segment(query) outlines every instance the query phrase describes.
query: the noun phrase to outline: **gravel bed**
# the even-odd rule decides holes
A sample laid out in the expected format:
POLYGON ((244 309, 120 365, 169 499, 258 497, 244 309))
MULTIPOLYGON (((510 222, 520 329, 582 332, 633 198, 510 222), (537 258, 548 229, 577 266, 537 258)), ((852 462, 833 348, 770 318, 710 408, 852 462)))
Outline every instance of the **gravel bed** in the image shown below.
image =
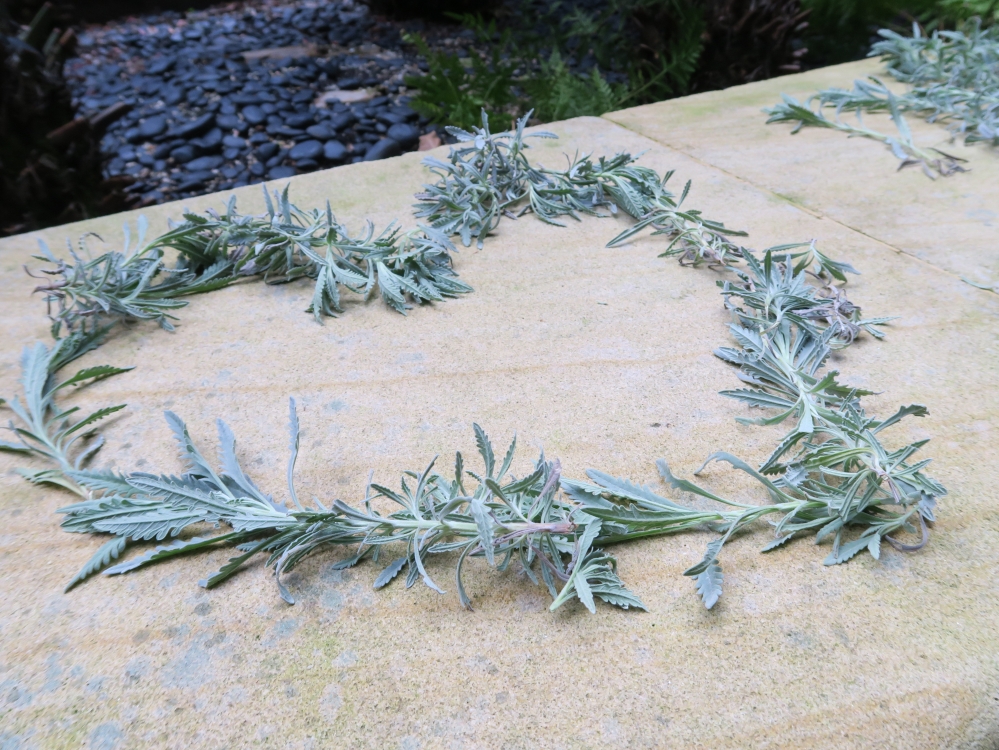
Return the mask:
POLYGON ((363 4, 342 0, 338 2, 257 2, 233 4, 185 14, 167 13, 86 28, 81 35, 78 56, 67 61, 65 70, 78 116, 89 116, 122 102, 131 108, 109 128, 101 143, 106 177, 125 176, 135 181, 127 188, 135 205, 148 205, 290 176, 342 164, 389 157, 418 148, 422 136, 438 129, 411 109, 403 79, 425 68, 425 64, 401 38, 405 30, 421 32, 433 46, 460 50, 469 43, 468 33, 454 27, 396 23, 373 17, 363 4))

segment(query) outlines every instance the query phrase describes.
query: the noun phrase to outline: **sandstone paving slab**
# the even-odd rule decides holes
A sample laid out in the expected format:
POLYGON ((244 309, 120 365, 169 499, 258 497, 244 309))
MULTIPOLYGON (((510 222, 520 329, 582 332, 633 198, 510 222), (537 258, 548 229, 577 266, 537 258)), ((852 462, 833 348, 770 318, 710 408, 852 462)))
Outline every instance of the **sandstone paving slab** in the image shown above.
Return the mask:
MULTIPOLYGON (((882 414, 910 401, 929 404, 932 417, 897 428, 891 444, 932 436, 933 472, 948 488, 929 547, 914 555, 893 551, 825 569, 826 550, 801 540, 765 557, 766 527, 732 542, 723 555, 726 591, 713 611, 705 611, 681 571, 701 557, 707 533, 648 540, 616 548, 622 577, 650 608, 648 613, 571 606, 550 614, 547 595, 517 572, 466 566, 474 613, 460 610, 448 560, 435 560, 429 569, 449 595, 395 584, 374 592, 375 566, 333 571, 343 552, 316 555, 286 580, 299 604, 287 606, 260 562, 216 590, 204 591, 195 582, 225 562, 225 552, 179 560, 129 576, 91 580, 65 596, 61 588, 98 546, 98 539, 61 533, 55 511, 70 498, 28 485, 12 473, 17 462, 0 456, 0 738, 22 747, 527 748, 646 747, 992 747, 999 730, 998 460, 992 445, 999 430, 999 299, 890 246, 606 120, 586 118, 550 126, 562 139, 537 145, 538 158, 553 166, 574 152, 646 151, 641 163, 692 181, 690 205, 749 233, 754 248, 807 238, 864 273, 850 282, 851 297, 871 315, 899 315, 884 343, 864 340, 834 357, 847 382, 881 391, 868 407, 882 414)), ((781 433, 734 423, 744 408, 716 393, 735 384, 733 371, 710 353, 729 339, 715 272, 661 259, 662 238, 642 237, 617 250, 603 245, 625 225, 624 219, 590 219, 552 228, 528 216, 503 223, 483 250, 462 249, 455 266, 474 294, 398 315, 374 299, 318 326, 306 312, 309 288, 248 283, 191 299, 175 334, 140 325, 120 333, 81 363, 136 364, 136 371, 99 383, 79 399, 87 405, 128 402, 128 409, 108 425, 102 463, 119 469, 180 470, 162 410, 178 412, 206 453, 212 454, 215 417, 229 421, 247 469, 264 490, 284 499, 287 398, 298 398, 303 432, 298 495, 358 502, 368 475, 391 485, 404 469, 420 469, 437 453, 448 467, 457 447, 474 467, 473 421, 504 446, 516 430, 521 448, 514 470, 524 474, 541 446, 572 477, 592 466, 661 488, 652 461, 664 456, 680 475, 690 475, 714 449, 762 461, 781 433)), ((291 197, 305 207, 328 200, 347 222, 410 220, 411 195, 427 177, 416 154, 294 178, 291 197)), ((42 306, 23 270, 40 235, 53 247, 87 229, 120 244, 121 224, 131 213, 0 241, 0 394, 15 391, 20 346, 48 335, 42 306)), ((734 472, 715 465, 702 480, 739 498, 765 500, 734 472)), ((162 231, 179 205, 147 209, 153 232, 162 231)), ((263 207, 258 192, 243 189, 238 200, 247 211, 263 207)), ((192 210, 221 205, 227 194, 188 201, 192 210)))
MULTIPOLYGON (((820 216, 829 217, 957 275, 988 286, 999 282, 999 150, 980 143, 966 147, 961 140, 952 143, 945 127, 910 115, 907 119, 919 146, 935 147, 966 160, 971 171, 931 180, 914 166, 897 172, 898 161, 882 143, 809 126, 792 136, 793 123, 767 124, 762 109, 778 103, 783 92, 803 101, 821 89, 830 87, 851 88, 855 79, 878 74, 897 91, 905 88, 886 75, 879 61, 867 60, 639 107, 605 115, 609 119, 780 196, 820 216)), ((887 115, 864 115, 864 125, 886 134, 897 132, 887 115)), ((845 121, 854 122, 852 114, 843 114, 845 121)))

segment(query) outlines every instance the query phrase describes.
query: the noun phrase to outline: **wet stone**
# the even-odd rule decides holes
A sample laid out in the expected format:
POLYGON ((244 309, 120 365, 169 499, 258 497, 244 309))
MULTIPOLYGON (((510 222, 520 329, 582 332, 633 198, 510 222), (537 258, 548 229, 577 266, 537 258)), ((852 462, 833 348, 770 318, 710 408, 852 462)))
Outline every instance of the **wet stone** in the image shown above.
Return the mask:
POLYGON ((397 123, 389 127, 387 132, 387 136, 396 141, 403 147, 414 145, 418 140, 420 135, 419 129, 412 125, 405 123, 397 123))
POLYGON ((347 156, 348 152, 344 144, 336 140, 330 140, 325 143, 323 150, 323 154, 325 159, 332 162, 339 162, 344 160, 347 156))
POLYGON ((375 143, 371 148, 367 150, 364 161, 372 161, 398 155, 402 152, 401 146, 399 142, 390 138, 383 138, 375 143))
POLYGON ((208 113, 178 127, 173 133, 176 137, 187 138, 200 135, 210 130, 215 121, 215 114, 208 113))
POLYGON ((174 149, 170 152, 170 156, 177 164, 183 164, 193 160, 196 156, 196 151, 194 147, 189 145, 185 145, 174 149))
POLYGON ((306 133, 313 138, 324 141, 333 138, 335 131, 325 124, 319 124, 307 128, 306 133))
POLYGON ((216 117, 216 122, 219 127, 226 130, 244 131, 247 127, 246 123, 234 114, 221 114, 216 117))
POLYGON ((311 125, 315 122, 315 116, 309 113, 302 113, 289 116, 284 118, 285 124, 292 128, 305 128, 311 125))
POLYGON ((265 121, 267 116, 261 108, 255 105, 251 105, 244 108, 242 111, 243 116, 247 123, 253 125, 257 125, 265 121))
POLYGON ((315 160, 322 154, 324 149, 323 144, 316 140, 306 140, 293 147, 289 153, 289 157, 293 160, 297 161, 306 160, 315 160))
POLYGON ((143 121, 139 126, 139 132, 142 137, 149 138, 159 135, 165 131, 167 127, 166 118, 162 116, 154 116, 143 121))
POLYGON ((279 147, 276 143, 270 142, 266 142, 258 147, 255 151, 256 156, 260 159, 265 160, 274 156, 278 152, 279 147))
POLYGON ((272 180, 293 177, 298 172, 295 168, 288 166, 275 166, 270 169, 267 174, 268 179, 272 180))
POLYGON ((192 160, 186 164, 186 168, 193 172, 197 172, 214 169, 220 166, 224 161, 222 157, 216 156, 204 156, 192 160))

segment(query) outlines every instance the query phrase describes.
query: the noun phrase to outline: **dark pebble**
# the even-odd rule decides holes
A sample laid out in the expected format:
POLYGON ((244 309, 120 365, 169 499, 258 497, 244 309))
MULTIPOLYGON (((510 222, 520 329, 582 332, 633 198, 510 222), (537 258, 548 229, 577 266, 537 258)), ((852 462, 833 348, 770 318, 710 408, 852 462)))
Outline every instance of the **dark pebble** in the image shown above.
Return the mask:
POLYGON ((213 176, 212 172, 205 170, 204 171, 194 172, 186 175, 181 181, 176 184, 176 191, 182 191, 187 190, 191 188, 203 185, 206 181, 210 180, 213 176))
POLYGON ((278 153, 279 147, 276 143, 270 142, 266 142, 258 147, 255 151, 257 157, 262 160, 266 160, 278 153))
POLYGON ((186 169, 192 172, 199 172, 214 169, 220 166, 224 161, 222 157, 216 156, 202 156, 191 161, 186 164, 186 169))
POLYGON ((147 69, 147 73, 154 75, 161 75, 172 69, 176 63, 176 58, 159 58, 151 63, 147 69))
POLYGON ((243 92, 232 96, 231 99, 234 104, 241 105, 256 105, 261 103, 262 101, 259 95, 255 93, 251 93, 243 92))
POLYGON ((310 126, 306 131, 308 135, 319 140, 327 140, 333 138, 334 132, 328 125, 324 124, 310 126))
POLYGON ((243 117, 245 118, 246 122, 252 125, 257 125, 265 121, 267 116, 261 108, 255 105, 246 106, 242 111, 243 117))
POLYGON ((178 88, 171 87, 163 90, 163 102, 168 106, 173 106, 180 102, 184 95, 183 91, 178 88))
POLYGON ((419 129, 412 125, 405 123, 397 123, 388 128, 387 136, 401 144, 404 147, 409 147, 416 144, 420 135, 419 129))
POLYGON ((388 111, 384 111, 377 114, 377 119, 388 126, 405 122, 406 118, 403 116, 394 112, 388 111))
POLYGON ((350 90, 359 88, 362 84, 362 80, 358 78, 343 78, 336 83, 340 90, 350 90))
POLYGON ((418 117, 418 113, 406 105, 399 105, 392 108, 392 112, 402 117, 406 120, 415 119, 418 117))
POLYGON ((293 128, 305 128, 313 124, 315 120, 314 115, 307 113, 300 114, 295 114, 284 118, 285 124, 293 128))
POLYGON ((252 175, 259 177, 264 175, 266 170, 263 164, 259 162, 255 162, 249 166, 249 170, 252 175))
POLYGON ((150 138, 159 135, 165 131, 167 127, 166 119, 162 116, 155 116, 147 119, 139 125, 139 133, 145 138, 150 138))
POLYGON ((365 156, 365 161, 372 161, 398 155, 402 150, 399 142, 390 138, 383 138, 369 148, 365 156))
POLYGON ((143 140, 143 136, 138 128, 133 127, 126 130, 124 136, 125 140, 131 143, 137 143, 143 140))
POLYGON ((245 130, 247 126, 246 123, 234 114, 221 114, 216 117, 216 124, 221 128, 225 130, 235 130, 241 132, 245 130))
POLYGON ((333 162, 339 162, 344 160, 348 154, 346 147, 339 141, 335 140, 326 141, 324 148, 324 158, 333 162))
POLYGON ((223 155, 226 160, 231 161, 235 159, 242 153, 242 149, 236 148, 227 148, 223 151, 223 155))
POLYGON ((190 141, 194 144, 207 151, 216 150, 221 147, 223 139, 223 132, 218 128, 214 128, 201 138, 190 141))
POLYGON ((339 132, 345 129, 353 124, 357 121, 357 117, 351 112, 347 111, 336 115, 330 120, 330 126, 335 130, 339 132))
POLYGON ((170 152, 170 156, 177 164, 184 164, 194 159, 196 155, 195 147, 189 145, 185 145, 174 149, 170 152))
POLYGON ((290 158, 295 161, 308 160, 316 160, 323 152, 323 144, 316 140, 307 140, 293 147, 289 153, 290 158))
POLYGON ((273 180, 287 178, 297 175, 297 171, 295 168, 288 166, 275 166, 269 170, 267 175, 268 179, 273 180))
POLYGON ((310 170, 318 166, 318 162, 313 159, 304 159, 296 162, 297 167, 302 170, 310 170))
POLYGON ((171 135, 182 138, 187 138, 200 135, 208 131, 214 123, 216 116, 212 113, 208 113, 177 128, 171 135))

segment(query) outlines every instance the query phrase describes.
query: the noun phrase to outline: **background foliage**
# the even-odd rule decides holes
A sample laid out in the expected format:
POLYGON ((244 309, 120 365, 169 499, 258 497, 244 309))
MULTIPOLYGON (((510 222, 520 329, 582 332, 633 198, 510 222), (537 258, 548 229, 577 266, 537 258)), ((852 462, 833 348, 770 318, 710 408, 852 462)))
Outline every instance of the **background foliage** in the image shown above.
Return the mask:
POLYGON ((600 0, 507 0, 486 16, 481 13, 449 14, 475 32, 477 41, 466 57, 428 53, 428 74, 407 81, 420 92, 413 105, 438 122, 466 128, 476 125, 480 107, 490 113, 493 123, 505 123, 531 109, 539 122, 584 115, 597 115, 615 109, 749 82, 865 57, 880 28, 909 29, 914 20, 929 28, 952 28, 977 15, 987 27, 999 16, 999 0, 600 0))

